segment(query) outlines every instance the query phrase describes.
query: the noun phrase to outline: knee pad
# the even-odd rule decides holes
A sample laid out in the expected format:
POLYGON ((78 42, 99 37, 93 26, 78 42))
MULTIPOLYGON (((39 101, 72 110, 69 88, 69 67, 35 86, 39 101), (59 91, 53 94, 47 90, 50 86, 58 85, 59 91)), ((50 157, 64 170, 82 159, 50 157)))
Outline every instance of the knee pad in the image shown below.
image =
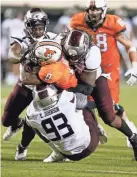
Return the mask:
POLYGON ((124 110, 124 109, 121 105, 117 104, 114 105, 114 106, 116 113, 115 114, 120 117, 122 118, 124 110))

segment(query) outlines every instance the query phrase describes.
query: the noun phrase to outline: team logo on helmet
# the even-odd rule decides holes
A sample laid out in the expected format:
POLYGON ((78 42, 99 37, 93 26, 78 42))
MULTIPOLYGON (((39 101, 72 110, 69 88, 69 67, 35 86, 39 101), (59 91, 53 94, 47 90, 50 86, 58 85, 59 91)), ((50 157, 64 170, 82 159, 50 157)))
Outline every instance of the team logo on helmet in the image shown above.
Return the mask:
POLYGON ((44 56, 48 59, 50 59, 56 52, 52 50, 51 50, 48 48, 46 48, 46 53, 45 51, 44 56))

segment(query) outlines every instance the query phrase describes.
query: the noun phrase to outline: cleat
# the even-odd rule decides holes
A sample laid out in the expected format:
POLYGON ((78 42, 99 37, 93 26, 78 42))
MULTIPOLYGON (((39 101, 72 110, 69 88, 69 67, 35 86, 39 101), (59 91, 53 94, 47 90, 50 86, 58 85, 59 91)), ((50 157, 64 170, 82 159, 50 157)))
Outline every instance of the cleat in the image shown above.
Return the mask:
POLYGON ((99 124, 98 123, 99 135, 99 144, 103 144, 107 143, 107 138, 108 140, 107 135, 103 127, 99 124))
POLYGON ((20 124, 21 125, 14 127, 16 126, 12 126, 8 127, 6 131, 3 136, 3 140, 5 141, 9 141, 12 137, 16 135, 21 128, 22 128, 24 124, 24 120, 22 120, 20 124))
POLYGON ((15 156, 15 160, 22 161, 26 159, 27 155, 27 148, 22 147, 20 144, 19 144, 17 148, 15 156))
MULTIPOLYGON (((137 134, 137 129, 133 122, 131 121, 127 121, 129 122, 126 122, 131 130, 132 130, 132 132, 137 134)), ((127 147, 132 148, 132 146, 128 138, 127 139, 127 147)))
POLYGON ((134 133, 133 135, 129 140, 132 146, 134 153, 134 157, 137 162, 137 134, 134 133))
POLYGON ((43 160, 43 162, 47 163, 58 162, 62 162, 60 161, 66 162, 71 161, 69 159, 65 158, 62 154, 58 153, 57 154, 54 150, 48 157, 43 160))

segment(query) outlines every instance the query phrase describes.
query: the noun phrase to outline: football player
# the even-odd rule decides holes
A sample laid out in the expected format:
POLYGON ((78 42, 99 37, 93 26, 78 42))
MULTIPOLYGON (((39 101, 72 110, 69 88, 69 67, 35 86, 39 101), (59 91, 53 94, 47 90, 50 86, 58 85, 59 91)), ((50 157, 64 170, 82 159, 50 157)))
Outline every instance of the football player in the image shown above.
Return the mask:
MULTIPOLYGON (((135 127, 130 126, 130 122, 127 117, 125 113, 124 108, 118 104, 119 102, 119 92, 120 70, 120 57, 118 49, 116 43, 117 41, 124 45, 126 48, 130 59, 132 64, 132 68, 124 74, 126 75, 124 76, 130 76, 130 77, 127 82, 128 85, 133 85, 137 80, 137 54, 135 46, 132 43, 124 34, 126 27, 121 18, 118 17, 118 16, 106 14, 107 10, 107 5, 105 0, 88 0, 86 7, 86 12, 79 13, 72 16, 70 23, 70 27, 73 29, 83 30, 93 37, 93 39, 95 43, 100 49, 102 57, 102 60, 101 65, 104 71, 104 72, 108 74, 108 83, 113 100, 116 113, 116 116, 118 119, 122 117, 130 127, 136 131, 135 127)), ((133 137, 137 139, 136 134, 134 134, 134 137, 130 132, 129 138, 133 137)), ((136 145, 133 145, 133 143, 131 143, 133 147, 134 151, 137 151, 136 145)), ((137 154, 136 152, 135 157, 137 160, 137 154)), ((123 128, 118 127, 123 131, 123 128)), ((122 124, 124 124, 123 121, 122 119, 122 124)))
POLYGON ((43 141, 49 144, 53 151, 51 155, 42 162, 50 162, 52 161, 57 162, 65 158, 75 161, 80 160, 88 156, 95 151, 98 145, 99 139, 97 124, 94 115, 89 110, 84 108, 87 103, 87 97, 78 93, 76 95, 72 92, 64 91, 57 90, 54 85, 49 85, 45 86, 45 84, 40 84, 42 85, 37 85, 34 89, 33 94, 34 98, 30 105, 28 106, 26 116, 26 122, 28 126, 31 126, 43 141), (83 111, 80 109, 85 109, 83 111))
MULTIPOLYGON (((34 67, 30 65, 27 63, 20 65, 20 79, 16 85, 15 85, 14 89, 9 96, 6 103, 2 117, 2 124, 6 127, 8 127, 6 131, 3 136, 4 141, 5 140, 10 140, 12 136, 16 134, 24 124, 23 120, 19 118, 20 115, 23 110, 29 105, 32 100, 32 86, 28 85, 24 85, 21 81, 24 75, 24 71, 30 71, 30 69, 32 73, 38 71, 40 67, 34 67)), ((10 61, 15 64, 20 63, 30 49, 28 48, 39 40, 44 38, 47 39, 53 38, 57 35, 46 31, 49 21, 46 13, 40 9, 38 8, 31 8, 26 14, 24 18, 25 26, 26 26, 25 33, 26 33, 25 37, 21 39, 15 38, 14 37, 14 42, 10 47, 8 56, 10 61)), ((70 71, 69 65, 65 65, 66 69, 66 73, 68 70, 70 71)), ((29 138, 29 135, 31 139, 33 135, 28 133, 27 137, 29 138)), ((76 79, 74 75, 73 79, 76 85, 76 79)))
MULTIPOLYGON (((26 69, 24 72, 21 79, 22 83, 28 85, 37 85, 41 83, 42 82, 48 83, 48 84, 52 83, 56 84, 59 88, 66 89, 73 87, 75 87, 77 84, 77 79, 76 79, 74 71, 69 67, 69 63, 65 58, 63 55, 62 49, 61 45, 54 40, 52 39, 42 39, 37 42, 37 43, 32 49, 28 55, 27 57, 31 59, 30 64, 31 62, 32 65, 33 61, 39 68, 38 72, 28 72, 26 69)), ((31 70, 31 69, 28 64, 27 69, 31 70)))

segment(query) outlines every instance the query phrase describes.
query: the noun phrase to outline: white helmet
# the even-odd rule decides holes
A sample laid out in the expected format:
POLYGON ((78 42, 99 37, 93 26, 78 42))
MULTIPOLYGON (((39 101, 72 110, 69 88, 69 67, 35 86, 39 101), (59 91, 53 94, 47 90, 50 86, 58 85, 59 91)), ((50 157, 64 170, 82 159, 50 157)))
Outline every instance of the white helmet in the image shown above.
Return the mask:
POLYGON ((49 84, 51 85, 47 85, 44 83, 45 84, 41 84, 34 87, 33 92, 33 103, 36 107, 38 109, 48 109, 52 107, 57 103, 58 99, 58 90, 54 87, 56 86, 49 84))
POLYGON ((93 22, 93 25, 98 23, 101 19, 104 19, 107 11, 107 4, 106 0, 88 0, 86 6, 86 11, 88 12, 89 20, 92 24, 93 22), (90 9, 91 13, 89 13, 89 11, 90 9), (96 12, 94 11, 95 9, 96 11, 96 12))
POLYGON ((67 56, 71 58, 70 61, 73 62, 77 62, 83 57, 81 56, 85 56, 85 53, 86 55, 90 45, 90 40, 89 35, 85 32, 78 30, 71 30, 67 37, 66 38, 65 42, 64 43, 64 51, 67 56))
POLYGON ((61 45, 56 42, 56 41, 49 39, 42 39, 38 41, 34 48, 33 55, 33 57, 37 58, 38 63, 42 66, 44 65, 53 63, 59 61, 61 58, 62 53, 62 49, 61 45))

